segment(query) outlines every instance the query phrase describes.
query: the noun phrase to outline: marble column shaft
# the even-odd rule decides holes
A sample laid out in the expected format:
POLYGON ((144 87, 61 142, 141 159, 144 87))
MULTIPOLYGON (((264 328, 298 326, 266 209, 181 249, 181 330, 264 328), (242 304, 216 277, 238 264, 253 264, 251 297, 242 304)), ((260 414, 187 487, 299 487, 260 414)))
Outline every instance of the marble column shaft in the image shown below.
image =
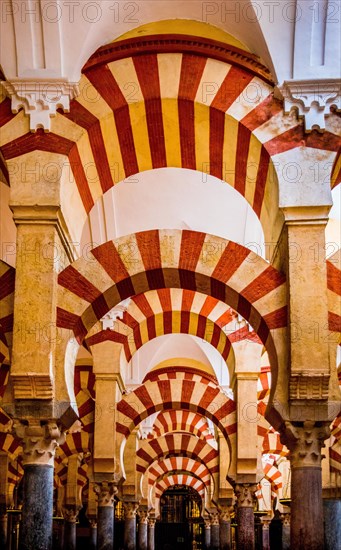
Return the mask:
POLYGON ((204 534, 204 538, 205 550, 210 550, 211 546, 211 525, 210 520, 205 520, 204 534))
POLYGON ((73 521, 65 520, 64 525, 64 550, 76 550, 76 521, 73 521))
POLYGON ((7 535, 8 521, 8 517, 7 513, 1 513, 0 516, 0 548, 6 548, 7 542, 7 535))
POLYGON ((237 498, 237 522, 238 526, 237 535, 237 546, 238 550, 254 550, 255 546, 254 515, 253 505, 254 499, 254 493, 256 489, 256 485, 252 484, 247 484, 236 484, 235 491, 237 498))
POLYGON ((134 502, 125 502, 124 505, 125 516, 124 529, 124 550, 136 550, 136 515, 138 504, 134 502))
POLYGON ((329 424, 317 423, 313 421, 306 421, 294 424, 286 421, 284 431, 281 436, 281 440, 290 449, 291 475, 291 548, 299 550, 320 550, 324 548, 324 522, 323 513, 322 490, 321 449, 324 445, 324 441, 329 434, 329 424))
POLYGON ((139 516, 138 537, 138 550, 148 550, 148 514, 146 511, 138 512, 139 516))
POLYGON ((113 550, 114 546, 114 496, 117 492, 117 487, 111 482, 96 483, 94 486, 94 490, 98 497, 97 528, 97 550, 113 550))
POLYGON ((262 550, 270 550, 270 537, 269 528, 270 520, 265 520, 263 521, 262 522, 262 550))
POLYGON ((325 532, 326 550, 335 550, 341 547, 341 499, 329 499, 323 501, 324 508, 325 528, 325 532))
POLYGON ((54 471, 52 466, 48 465, 30 465, 24 466, 23 487, 24 498, 23 499, 22 518, 20 534, 20 542, 19 546, 20 550, 51 550, 52 546, 52 527, 53 505, 53 477, 54 471))
POLYGON ((155 550, 155 526, 156 520, 154 519, 149 519, 148 522, 148 550, 155 550))
POLYGON ((96 550, 97 548, 97 521, 91 520, 90 521, 90 549, 92 550, 96 550))

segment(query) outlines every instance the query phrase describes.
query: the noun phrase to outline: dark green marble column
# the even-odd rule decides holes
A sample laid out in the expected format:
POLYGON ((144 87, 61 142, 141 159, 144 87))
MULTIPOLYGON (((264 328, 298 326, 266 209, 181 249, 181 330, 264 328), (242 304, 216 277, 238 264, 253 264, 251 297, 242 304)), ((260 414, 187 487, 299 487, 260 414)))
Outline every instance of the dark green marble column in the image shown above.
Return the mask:
POLYGON ((53 505, 53 467, 49 465, 31 465, 24 465, 23 490, 23 498, 22 519, 20 533, 20 539, 19 550, 51 550, 52 546, 52 527, 53 505))
POLYGON ((112 482, 103 481, 105 482, 97 483, 94 486, 94 490, 98 497, 97 533, 97 550, 113 550, 114 546, 114 496, 117 492, 117 486, 112 482))

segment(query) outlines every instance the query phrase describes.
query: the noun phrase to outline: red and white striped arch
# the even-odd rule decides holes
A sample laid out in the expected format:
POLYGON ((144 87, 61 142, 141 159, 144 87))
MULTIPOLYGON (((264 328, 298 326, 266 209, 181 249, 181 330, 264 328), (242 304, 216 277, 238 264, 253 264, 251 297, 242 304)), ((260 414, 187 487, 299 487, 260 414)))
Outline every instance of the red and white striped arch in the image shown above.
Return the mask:
POLYGON ((205 378, 204 374, 192 374, 180 371, 172 373, 160 373, 155 381, 148 381, 123 397, 117 405, 118 417, 116 425, 117 433, 122 436, 118 441, 128 437, 132 431, 143 419, 156 412, 175 409, 187 410, 204 415, 212 420, 221 430, 225 437, 230 443, 236 432, 236 403, 226 396, 216 384, 205 378), (177 384, 172 383, 176 378, 177 384))
POLYGON ((173 333, 185 333, 204 339, 218 350, 228 364, 233 362, 233 349, 230 344, 237 339, 250 337, 250 333, 246 331, 240 331, 237 322, 237 314, 225 304, 216 299, 194 291, 173 288, 165 288, 151 291, 132 297, 122 318, 115 321, 114 329, 106 330, 91 331, 91 335, 87 337, 86 342, 87 346, 92 346, 105 340, 112 340, 122 343, 126 358, 128 363, 136 351, 142 347, 145 343, 161 335, 173 333))
MULTIPOLYGON (((67 460, 63 459, 61 456, 57 455, 54 462, 54 486, 56 487, 65 486, 67 483, 67 477, 68 471, 67 460)), ((83 488, 87 484, 88 480, 88 463, 84 462, 77 470, 77 481, 76 479, 77 486, 83 488)))
POLYGON ((115 42, 91 58, 84 68, 80 85, 81 95, 71 103, 69 114, 56 114, 52 120, 50 134, 39 131, 30 135, 28 121, 21 112, 14 118, 8 100, 1 102, 0 119, 2 126, 1 151, 5 161, 33 150, 51 151, 67 156, 73 172, 75 191, 79 193, 84 213, 88 213, 99 196, 119 181, 144 170, 169 166, 183 167, 203 171, 225 180, 246 198, 260 218, 265 229, 270 231, 275 222, 278 204, 276 179, 272 169, 271 156, 304 145, 332 152, 331 163, 335 159, 338 146, 336 136, 330 132, 305 134, 302 121, 284 117, 282 103, 274 98, 271 76, 264 66, 246 52, 231 56, 225 46, 200 37, 195 46, 191 37, 166 36, 132 38, 134 46, 115 42), (86 176, 86 166, 92 166, 95 176, 89 181, 86 176), (207 84, 211 84, 210 93, 206 93, 207 84))
POLYGON ((156 517, 158 517, 160 513, 160 499, 165 491, 171 487, 173 487, 176 485, 184 485, 193 489, 197 491, 203 502, 205 501, 205 491, 207 490, 207 486, 201 480, 196 477, 189 474, 183 473, 177 474, 170 474, 159 481, 155 485, 152 492, 151 503, 150 503, 154 508, 156 517))
MULTIPOLYGON (((337 333, 341 333, 341 257, 341 250, 338 250, 327 262, 327 277, 328 299, 328 317, 329 331, 337 333)), ((335 343, 340 342, 339 337, 335 341, 335 343)))
POLYGON ((158 438, 167 433, 179 431, 189 432, 206 441, 211 444, 215 443, 215 439, 209 428, 207 420, 203 415, 186 410, 172 410, 170 411, 161 411, 156 418, 153 425, 153 431, 148 435, 148 439, 158 438))
POLYGON ((154 485, 160 477, 173 472, 189 473, 201 480, 206 486, 209 486, 211 482, 211 474, 204 464, 186 457, 173 457, 163 460, 157 460, 149 467, 146 473, 149 485, 154 485))
POLYGON ((204 497, 206 486, 204 482, 194 476, 187 474, 169 474, 161 480, 156 483, 155 488, 155 499, 160 499, 164 491, 171 487, 175 485, 185 485, 191 487, 197 491, 202 498, 204 497))
POLYGON ((167 434, 151 441, 145 439, 137 452, 136 470, 144 475, 146 471, 156 460, 165 459, 176 456, 187 457, 205 465, 212 476, 219 471, 219 454, 217 450, 213 448, 207 443, 191 434, 177 433, 167 434))
POLYGON ((65 442, 59 446, 56 452, 61 458, 63 460, 66 458, 75 454, 82 454, 89 455, 90 451, 90 441, 89 434, 83 430, 79 432, 71 433, 67 434, 65 442))
POLYGON ((13 322, 14 300, 15 278, 15 269, 4 262, 0 259, 0 365, 5 361, 9 362, 10 358, 10 351, 12 343, 13 322))
POLYGON ((272 367, 274 383, 278 362, 285 358, 281 356, 277 357, 274 341, 284 338, 287 321, 287 302, 285 277, 263 259, 241 245, 200 232, 173 230, 153 230, 135 234, 105 243, 91 251, 86 258, 81 258, 61 272, 58 278, 59 285, 57 319, 57 326, 73 330, 78 340, 82 341, 91 328, 112 308, 126 298, 157 288, 184 288, 201 292, 229 304, 249 322, 267 349, 272 367))
POLYGON ((75 365, 74 382, 74 388, 79 418, 82 424, 83 430, 88 433, 94 433, 95 409, 95 377, 93 373, 92 366, 88 365, 75 365))

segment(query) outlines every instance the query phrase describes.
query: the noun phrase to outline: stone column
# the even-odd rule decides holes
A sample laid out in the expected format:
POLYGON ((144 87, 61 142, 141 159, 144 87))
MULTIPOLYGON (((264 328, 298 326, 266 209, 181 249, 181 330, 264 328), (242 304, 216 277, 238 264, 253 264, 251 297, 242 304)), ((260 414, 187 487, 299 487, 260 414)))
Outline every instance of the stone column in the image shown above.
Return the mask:
POLYGON ((204 544, 205 550, 210 550, 211 546, 211 521, 209 517, 204 517, 204 544))
POLYGON ((271 519, 267 517, 261 519, 262 527, 262 550, 270 550, 270 537, 269 530, 271 519))
POLYGON ((124 533, 124 550, 136 550, 136 515, 138 507, 138 502, 124 502, 123 505, 125 514, 124 533))
POLYGON ((324 526, 322 492, 321 449, 324 445, 324 440, 329 436, 329 424, 310 421, 290 423, 285 421, 285 430, 281 436, 281 440, 290 449, 291 475, 291 548, 302 550, 320 550, 324 548, 324 526))
POLYGON ((90 549, 92 550, 96 550, 97 548, 97 520, 95 519, 90 519, 90 549))
POLYGON ((63 546, 64 550, 76 550, 76 524, 78 516, 78 510, 74 508, 70 507, 71 508, 63 507, 64 527, 64 544, 63 546))
POLYGON ((290 550, 290 513, 286 513, 281 515, 282 523, 282 550, 290 550))
POLYGON ((254 519, 254 496, 257 486, 254 484, 243 483, 245 484, 236 484, 235 488, 235 492, 237 499, 237 512, 238 534, 238 550, 254 550, 255 546, 254 519))
POLYGON ((148 511, 146 510, 140 509, 138 512, 139 519, 138 536, 138 550, 148 550, 148 511))
POLYGON ((98 507, 97 530, 97 550, 113 550, 114 546, 114 497, 117 492, 117 488, 115 484, 111 482, 103 481, 103 482, 94 484, 94 490, 98 497, 98 507))
POLYGON ((214 511, 210 512, 211 524, 211 549, 214 550, 219 550, 220 542, 220 532, 219 517, 219 513, 217 509, 216 511, 214 511))
POLYGON ((54 460, 55 450, 64 439, 56 422, 52 421, 41 421, 35 420, 27 423, 15 422, 16 434, 23 442, 23 466, 24 470, 23 483, 23 500, 20 543, 20 550, 50 550, 52 546, 53 489, 54 460))
POLYGON ((341 499, 327 499, 323 501, 325 524, 325 530, 326 550, 334 550, 337 548, 341 548, 341 499))
POLYGON ((155 529, 156 519, 154 518, 149 517, 148 522, 148 550, 155 550, 155 529))
POLYGON ((220 550, 230 550, 231 546, 231 542, 230 519, 230 515, 229 508, 225 507, 221 507, 219 511, 220 535, 220 550))
POLYGON ((8 517, 6 509, 6 507, 2 507, 2 509, 0 509, 0 548, 4 548, 5 550, 7 543, 7 533, 8 517))

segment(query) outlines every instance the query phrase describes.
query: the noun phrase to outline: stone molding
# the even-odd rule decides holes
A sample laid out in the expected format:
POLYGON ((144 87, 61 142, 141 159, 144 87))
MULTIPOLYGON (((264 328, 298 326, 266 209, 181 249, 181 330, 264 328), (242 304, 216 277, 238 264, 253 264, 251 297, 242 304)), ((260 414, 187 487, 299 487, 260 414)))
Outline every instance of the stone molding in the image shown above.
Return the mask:
POLYGON ((104 481, 102 482, 95 482, 93 489, 96 494, 98 498, 98 507, 113 507, 114 503, 114 498, 118 491, 116 484, 113 482, 104 481))
POLYGON ((324 399, 328 399, 329 385, 329 381, 330 377, 329 374, 322 374, 318 375, 314 373, 306 373, 292 373, 290 377, 289 391, 290 395, 290 400, 313 399, 319 400, 324 399))
POLYGON ((300 423, 302 425, 295 426, 290 422, 286 420, 284 429, 281 434, 281 442, 287 446, 290 451, 290 457, 291 467, 320 467, 322 457, 321 450, 324 446, 324 442, 330 435, 329 423, 316 423, 313 421, 307 421, 300 423))
POLYGON ((32 465, 44 465, 53 467, 56 448, 61 444, 65 442, 65 435, 55 421, 51 420, 43 424, 38 421, 23 422, 19 420, 15 420, 14 425, 14 429, 16 436, 22 440, 23 448, 23 466, 32 465))
POLYGON ((33 133, 39 128, 44 129, 47 133, 51 128, 51 117, 56 116, 57 109, 60 108, 65 112, 70 112, 70 101, 79 95, 79 90, 78 83, 71 83, 56 80, 36 81, 20 79, 9 81, 2 81, 1 83, 11 101, 12 112, 16 114, 22 108, 27 116, 30 118, 30 129, 33 133))
POLYGON ((125 519, 134 519, 136 516, 139 505, 137 502, 123 502, 123 504, 125 515, 125 519))
POLYGON ((255 491, 258 489, 256 484, 245 483, 243 484, 235 484, 235 492, 237 499, 237 508, 246 507, 254 507, 255 491))
POLYGON ((284 109, 286 114, 290 114, 293 109, 298 111, 298 116, 305 118, 305 128, 307 132, 317 129, 320 131, 325 131, 325 116, 329 115, 329 110, 331 106, 335 105, 338 110, 340 109, 341 95, 340 91, 341 87, 341 79, 322 79, 320 80, 295 80, 285 81, 281 86, 277 87, 277 91, 284 102, 284 109))

